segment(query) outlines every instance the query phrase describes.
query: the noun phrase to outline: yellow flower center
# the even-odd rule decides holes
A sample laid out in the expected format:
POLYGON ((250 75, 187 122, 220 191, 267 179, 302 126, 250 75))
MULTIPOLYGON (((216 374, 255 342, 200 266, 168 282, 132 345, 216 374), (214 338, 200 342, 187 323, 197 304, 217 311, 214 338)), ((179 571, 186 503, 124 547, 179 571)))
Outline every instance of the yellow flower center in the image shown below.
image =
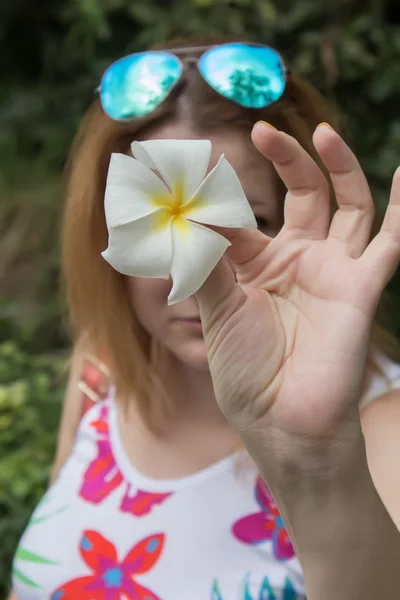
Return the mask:
POLYGON ((193 201, 185 203, 183 184, 183 179, 179 179, 175 184, 172 189, 171 193, 166 192, 166 193, 152 197, 152 203, 159 209, 166 209, 158 214, 154 226, 157 231, 167 226, 173 221, 173 223, 180 231, 182 234, 188 232, 188 224, 186 218, 186 216, 194 207, 199 205, 201 201, 197 198, 193 201))

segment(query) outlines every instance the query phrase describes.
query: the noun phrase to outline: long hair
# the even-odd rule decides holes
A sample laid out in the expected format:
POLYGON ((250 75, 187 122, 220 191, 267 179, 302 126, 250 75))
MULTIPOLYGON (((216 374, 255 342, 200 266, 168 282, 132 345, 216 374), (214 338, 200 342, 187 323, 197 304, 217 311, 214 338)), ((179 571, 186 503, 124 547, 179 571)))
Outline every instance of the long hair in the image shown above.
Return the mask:
MULTIPOLYGON (((195 69, 190 69, 190 73, 180 81, 171 94, 151 115, 122 123, 113 121, 107 117, 96 99, 81 123, 67 166, 67 193, 62 232, 62 260, 70 320, 77 340, 86 338, 92 352, 101 353, 110 368, 119 400, 124 401, 134 396, 141 414, 151 428, 157 428, 163 411, 152 403, 155 381, 151 360, 152 340, 139 323, 131 307, 125 285, 125 278, 111 267, 100 255, 106 247, 108 239, 103 202, 108 168, 111 152, 128 152, 130 143, 148 128, 166 120, 178 120, 184 103, 186 117, 194 128, 201 132, 225 126, 240 128, 250 133, 255 121, 265 120, 294 137, 324 169, 312 143, 313 132, 319 123, 328 122, 338 131, 342 130, 336 110, 321 95, 318 91, 296 74, 289 74, 285 92, 278 102, 264 109, 246 109, 227 100, 210 88, 195 69)), ((373 328, 371 344, 393 356, 396 341, 376 322, 373 328)), ((217 37, 173 41, 163 48, 224 43, 232 38, 217 37)), ((370 352, 369 366, 377 369, 370 352)), ((378 219, 373 228, 372 236, 377 233, 378 219)), ((336 209, 332 193, 332 213, 336 209)))

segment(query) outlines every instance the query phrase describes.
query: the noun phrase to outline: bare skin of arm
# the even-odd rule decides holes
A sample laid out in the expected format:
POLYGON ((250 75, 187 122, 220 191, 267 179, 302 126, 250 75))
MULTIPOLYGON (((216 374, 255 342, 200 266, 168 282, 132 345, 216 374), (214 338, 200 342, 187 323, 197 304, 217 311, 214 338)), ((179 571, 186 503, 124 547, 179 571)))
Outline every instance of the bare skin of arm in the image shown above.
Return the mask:
POLYGON ((369 469, 375 486, 394 523, 400 531, 400 468, 399 464, 400 442, 399 432, 400 426, 400 390, 394 390, 385 394, 371 403, 363 412, 361 416, 361 422, 366 444, 366 451, 369 469))
MULTIPOLYGON (((70 364, 70 372, 64 399, 57 444, 56 452, 49 483, 51 485, 56 479, 61 469, 68 459, 74 444, 77 431, 82 414, 82 400, 81 393, 78 389, 78 384, 81 374, 87 351, 86 345, 83 341, 79 341, 76 345, 73 351, 70 364)), ((7 600, 18 600, 16 593, 12 590, 7 600)))

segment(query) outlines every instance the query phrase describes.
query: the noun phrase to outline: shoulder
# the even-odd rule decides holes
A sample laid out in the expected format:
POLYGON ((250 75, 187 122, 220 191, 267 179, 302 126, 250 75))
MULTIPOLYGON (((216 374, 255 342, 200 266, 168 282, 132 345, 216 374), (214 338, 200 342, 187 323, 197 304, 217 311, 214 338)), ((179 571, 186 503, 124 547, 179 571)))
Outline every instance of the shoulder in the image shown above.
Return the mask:
POLYGON ((369 370, 367 384, 363 397, 360 402, 361 420, 362 427, 371 461, 381 460, 383 453, 389 453, 395 449, 398 457, 400 453, 400 365, 379 352, 375 357, 380 372, 369 370))
MULTIPOLYGON (((361 419, 363 426, 370 428, 375 422, 383 423, 388 422, 388 425, 392 425, 394 420, 397 427, 397 434, 399 434, 400 412, 400 389, 390 389, 376 398, 368 404, 362 412, 361 419)), ((399 437, 399 445, 400 443, 400 435, 399 437)))
POLYGON ((400 398, 400 389, 393 389, 383 394, 372 402, 361 414, 361 423, 365 439, 368 464, 375 486, 392 519, 400 530, 400 398))

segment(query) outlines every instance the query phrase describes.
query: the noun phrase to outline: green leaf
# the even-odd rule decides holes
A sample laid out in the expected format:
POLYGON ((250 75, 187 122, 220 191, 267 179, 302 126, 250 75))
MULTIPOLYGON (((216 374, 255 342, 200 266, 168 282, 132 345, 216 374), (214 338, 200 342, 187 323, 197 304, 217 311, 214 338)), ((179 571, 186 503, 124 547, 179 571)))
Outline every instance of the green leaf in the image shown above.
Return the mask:
POLYGON ((46 521, 52 518, 61 514, 70 507, 67 506, 63 506, 55 511, 51 513, 33 518, 30 519, 29 524, 30 525, 36 525, 46 521))
POLYGON ((261 17, 262 21, 266 24, 270 24, 274 22, 277 18, 277 11, 274 5, 268 0, 259 0, 258 5, 257 3, 258 12, 261 17))
POLYGON ((14 578, 20 581, 26 585, 33 588, 41 589, 42 586, 41 586, 26 576, 20 571, 17 569, 13 568, 12 570, 12 574, 14 578))
POLYGON ((15 556, 18 559, 35 563, 53 565, 57 564, 56 562, 46 559, 35 553, 33 553, 21 547, 18 547, 15 556))

